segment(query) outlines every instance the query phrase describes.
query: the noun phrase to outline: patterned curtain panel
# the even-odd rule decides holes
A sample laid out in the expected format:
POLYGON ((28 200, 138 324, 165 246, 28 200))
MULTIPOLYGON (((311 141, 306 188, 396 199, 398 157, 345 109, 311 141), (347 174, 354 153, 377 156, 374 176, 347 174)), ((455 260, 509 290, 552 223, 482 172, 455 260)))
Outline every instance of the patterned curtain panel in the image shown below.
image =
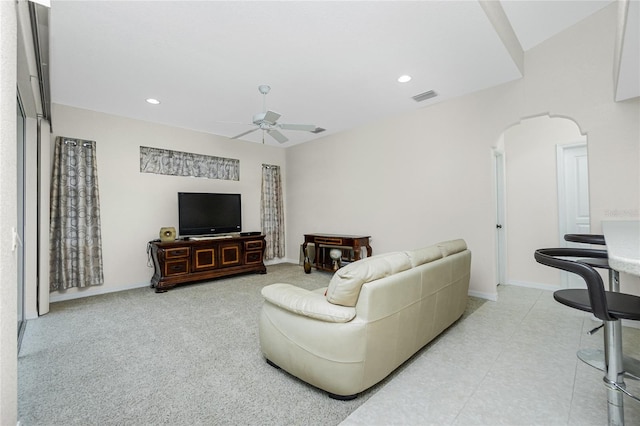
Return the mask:
POLYGON ((285 256, 284 214, 283 209, 283 199, 281 181, 280 166, 262 164, 262 171, 261 219, 262 232, 265 236, 266 245, 265 256, 267 260, 277 257, 281 258, 285 256))
POLYGON ((239 182, 239 160, 184 152, 140 146, 140 172, 178 176, 201 177, 212 179, 234 180, 239 182))
POLYGON ((104 284, 101 238, 99 198, 95 149, 96 145, 94 141, 57 137, 55 142, 53 171, 51 189, 50 256, 50 291, 63 290, 72 287, 84 287, 104 284))

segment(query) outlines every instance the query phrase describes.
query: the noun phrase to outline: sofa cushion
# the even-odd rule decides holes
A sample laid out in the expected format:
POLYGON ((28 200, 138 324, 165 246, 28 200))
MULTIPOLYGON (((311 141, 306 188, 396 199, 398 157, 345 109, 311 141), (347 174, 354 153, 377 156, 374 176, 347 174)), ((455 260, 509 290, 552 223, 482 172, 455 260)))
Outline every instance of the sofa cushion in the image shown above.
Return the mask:
POLYGON ((411 268, 411 261, 405 252, 395 252, 370 257, 354 262, 338 270, 333 276, 328 286, 326 298, 331 303, 348 307, 354 307, 358 299, 361 287, 365 283, 373 281, 411 268))
POLYGON ((311 291, 288 284, 278 283, 264 287, 261 292, 264 298, 271 303, 296 314, 309 317, 328 322, 343 323, 350 321, 355 317, 356 313, 355 308, 351 307, 338 306, 327 302, 323 292, 311 291))
POLYGON ((455 240, 451 240, 438 243, 437 245, 442 253, 442 256, 445 257, 456 253, 461 252, 467 249, 466 241, 462 239, 457 239, 455 240))
POLYGON ((411 262, 411 266, 414 267, 440 259, 444 256, 443 255, 440 249, 437 245, 433 245, 435 246, 431 246, 419 249, 407 251, 405 252, 409 258, 411 262))

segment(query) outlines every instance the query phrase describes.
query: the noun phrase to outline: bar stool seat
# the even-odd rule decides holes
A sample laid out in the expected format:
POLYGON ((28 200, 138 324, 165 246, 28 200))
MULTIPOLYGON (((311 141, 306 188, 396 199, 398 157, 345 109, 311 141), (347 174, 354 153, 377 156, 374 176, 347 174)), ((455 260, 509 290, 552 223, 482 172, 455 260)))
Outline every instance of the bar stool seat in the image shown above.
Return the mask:
MULTIPOLYGON (((640 319, 640 297, 633 295, 616 292, 605 291, 606 302, 609 314, 616 319, 623 319, 636 320, 640 319)), ((564 289, 555 291, 553 296, 556 301, 570 307, 588 312, 592 312, 588 289, 564 289)))
POLYGON ((606 357, 604 382, 607 388, 607 396, 608 418, 610 425, 624 425, 624 417, 623 394, 640 403, 640 399, 627 391, 624 380, 626 374, 622 344, 622 334, 621 319, 640 320, 640 297, 615 291, 605 291, 601 276, 593 267, 585 263, 568 259, 573 258, 601 259, 606 258, 606 251, 600 250, 573 248, 550 248, 536 250, 534 256, 537 262, 545 265, 577 274, 585 280, 588 289, 562 289, 554 292, 554 299, 560 303, 570 307, 591 313, 604 322, 605 331, 604 336, 606 357))

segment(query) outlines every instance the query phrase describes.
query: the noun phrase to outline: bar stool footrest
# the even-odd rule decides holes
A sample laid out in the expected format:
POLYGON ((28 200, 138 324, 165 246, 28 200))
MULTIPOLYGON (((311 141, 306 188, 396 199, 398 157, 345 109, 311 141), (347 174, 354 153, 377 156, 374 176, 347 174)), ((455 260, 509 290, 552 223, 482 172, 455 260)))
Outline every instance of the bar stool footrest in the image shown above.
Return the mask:
MULTIPOLYGON (((597 349, 582 349, 577 352, 577 357, 586 364, 590 366, 606 373, 605 356, 603 350, 597 349)), ((634 380, 640 380, 640 361, 634 358, 627 356, 623 356, 623 365, 625 372, 624 376, 634 380)))

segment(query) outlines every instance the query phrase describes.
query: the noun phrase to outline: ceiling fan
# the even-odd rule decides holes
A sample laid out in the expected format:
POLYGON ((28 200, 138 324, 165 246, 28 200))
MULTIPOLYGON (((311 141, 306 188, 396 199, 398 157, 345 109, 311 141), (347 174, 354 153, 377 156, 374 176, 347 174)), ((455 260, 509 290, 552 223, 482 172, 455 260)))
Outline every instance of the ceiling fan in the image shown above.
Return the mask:
POLYGON ((279 131, 279 129, 305 131, 313 132, 319 129, 316 125, 302 124, 291 124, 277 123, 277 121, 281 116, 281 114, 266 109, 266 96, 269 92, 271 88, 267 85, 260 85, 258 88, 259 92, 263 95, 263 112, 255 114, 253 117, 252 124, 258 127, 232 137, 231 139, 236 139, 258 130, 263 130, 263 144, 264 142, 264 132, 268 134, 280 143, 287 142, 289 139, 279 131))

